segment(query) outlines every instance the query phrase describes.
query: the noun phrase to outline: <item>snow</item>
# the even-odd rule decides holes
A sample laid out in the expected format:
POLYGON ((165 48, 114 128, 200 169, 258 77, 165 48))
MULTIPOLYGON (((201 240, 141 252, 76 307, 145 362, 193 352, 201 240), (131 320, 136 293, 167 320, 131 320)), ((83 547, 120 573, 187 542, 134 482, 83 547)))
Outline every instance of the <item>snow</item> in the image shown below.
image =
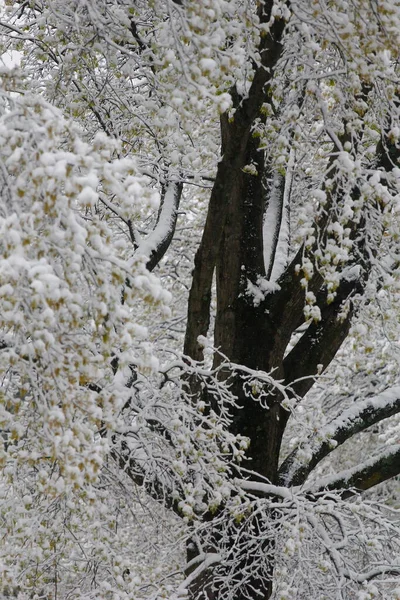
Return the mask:
POLYGON ((91 188, 93 187, 85 186, 82 191, 78 194, 77 201, 84 207, 94 207, 95 205, 98 200, 98 195, 96 191, 91 188))
POLYGON ((281 225, 279 221, 281 210, 285 209, 281 206, 282 200, 281 186, 284 184, 282 175, 276 174, 273 179, 271 192, 264 220, 263 234, 264 246, 264 265, 265 263, 267 274, 271 266, 271 261, 274 259, 273 254, 275 251, 279 241, 279 237, 281 229, 281 225))
POLYGON ((176 592, 171 598, 171 600, 180 600, 188 597, 188 589, 190 585, 201 573, 205 571, 211 566, 220 562, 223 558, 221 554, 217 553, 200 553, 194 560, 193 565, 191 562, 189 566, 193 566, 199 562, 199 566, 195 568, 185 580, 181 583, 176 592))
POLYGON ((333 437, 338 430, 348 428, 353 423, 360 419, 360 416, 365 410, 370 409, 374 412, 397 405, 400 405, 400 386, 394 386, 371 398, 356 403, 348 409, 342 412, 341 415, 334 420, 319 432, 319 434, 322 438, 327 437, 333 437))
POLYGON ((343 431, 349 430, 350 433, 352 428, 362 421, 363 412, 370 411, 375 414, 381 411, 381 420, 383 417, 382 412, 386 411, 387 417, 400 406, 400 386, 394 386, 373 397, 357 403, 341 413, 338 417, 334 419, 324 427, 306 443, 301 445, 297 451, 294 460, 285 476, 285 481, 290 481, 297 469, 308 464, 328 440, 330 448, 334 448, 339 444, 334 438, 343 431))
POLYGON ((359 265, 352 265, 354 266, 349 266, 344 268, 340 274, 341 278, 342 279, 349 282, 359 280, 361 275, 361 266, 359 265))
POLYGON ((287 488, 273 485, 272 484, 240 479, 235 479, 235 484, 242 489, 248 491, 253 492, 260 493, 266 496, 275 496, 289 500, 293 499, 293 491, 287 488))
POLYGON ((217 69, 217 65, 216 61, 210 58, 202 58, 199 62, 199 64, 200 68, 203 73, 211 73, 215 70, 217 69))
MULTIPOLYGON (((381 305, 383 318, 376 327, 388 350, 390 372, 373 346, 374 362, 360 361, 367 382, 398 377, 400 331, 397 266, 399 219, 399 169, 386 174, 373 164, 375 147, 387 127, 398 137, 396 57, 400 14, 393 1, 377 22, 370 2, 357 3, 357 19, 344 2, 293 2, 276 0, 265 23, 261 3, 226 0, 136 2, 100 1, 48 0, 36 11, 33 2, 7 2, 2 28, 4 46, 23 49, 27 71, 25 82, 1 70, 0 165, 1 202, 0 313, 2 333, 0 415, 1 435, 7 443, 0 444, 1 502, 0 589, 9 573, 21 587, 44 596, 153 599, 187 597, 191 581, 205 572, 213 574, 216 595, 224 599, 257 595, 257 590, 231 589, 270 571, 268 548, 277 550, 274 589, 276 599, 357 597, 356 585, 382 564, 388 565, 399 534, 385 514, 365 525, 357 510, 368 502, 343 503, 339 496, 309 500, 305 489, 275 486, 238 463, 251 448, 250 439, 232 435, 231 417, 241 410, 226 372, 240 375, 250 391, 246 402, 262 402, 274 388, 284 407, 292 406, 291 390, 273 377, 284 377, 280 357, 271 373, 228 361, 212 370, 180 354, 194 245, 200 236, 220 154, 220 115, 233 106, 231 90, 248 95, 258 86, 258 98, 234 99, 235 110, 226 116, 227 145, 235 141, 236 117, 256 114, 238 141, 242 148, 250 131, 259 134, 268 169, 278 167, 264 225, 266 277, 248 281, 249 314, 271 294, 280 312, 278 278, 305 238, 306 253, 301 275, 306 301, 306 317, 318 319, 319 274, 332 300, 341 280, 354 281, 360 274, 360 267, 343 268, 357 259, 352 240, 358 240, 357 225, 365 219, 366 255, 375 260, 364 304, 368 319, 377 321, 381 305), (189 244, 179 230, 167 264, 161 265, 162 281, 146 271, 147 262, 173 233, 181 180, 185 181, 185 217, 193 235, 189 244), (187 540, 196 538, 200 555, 188 566, 195 571, 185 580, 184 551, 187 540), (311 207, 298 233, 302 239, 289 239, 289 199, 293 223, 305 204, 311 207), (275 70, 273 55, 262 50, 275 44, 288 19, 280 63, 275 70), (162 308, 172 297, 166 286, 172 291, 177 318, 169 320, 162 308), (273 97, 260 117, 261 89, 269 88, 273 97), (35 93, 44 94, 75 120, 73 124, 35 93), (169 182, 157 216, 160 182, 169 182), (381 285, 377 267, 392 274, 381 285), (306 256, 320 242, 320 256, 306 256), (374 548, 368 547, 368 532, 373 531, 374 548), (258 68, 263 88, 252 77, 258 68), (356 180, 360 197, 353 193, 356 180)), ((337 446, 340 432, 362 424, 363 411, 395 411, 394 389, 350 408, 313 435, 317 423, 306 423, 313 438, 296 452, 297 465, 306 463, 319 448, 337 446)), ((303 321, 302 309, 284 311, 269 316, 271 336, 277 344, 287 322, 303 321)), ((386 453, 398 447, 398 414, 376 439, 386 453)), ((381 579, 362 593, 381 594, 381 579)), ((199 340, 211 355, 218 351, 204 338, 199 340)), ((356 341, 371 333, 360 324, 356 341)), ((332 390, 340 372, 332 365, 332 390)), ((220 275, 225 265, 216 260, 220 275)))
POLYGON ((306 490, 315 492, 327 488, 334 487, 337 482, 344 482, 351 480, 354 476, 370 467, 372 467, 378 462, 385 459, 389 459, 392 457, 400 457, 400 448, 399 443, 397 443, 387 447, 364 462, 353 467, 342 471, 319 479, 310 486, 305 486, 306 490))
POLYGON ((265 299, 267 295, 279 291, 281 287, 276 282, 270 281, 265 278, 259 278, 255 285, 249 280, 247 280, 247 285, 246 294, 253 298, 253 305, 257 307, 265 299))
POLYGON ((173 227, 176 216, 177 206, 178 185, 177 182, 170 182, 167 186, 160 215, 155 229, 148 235, 146 239, 141 242, 135 254, 145 256, 148 260, 151 256, 152 252, 156 250, 167 237, 173 227))

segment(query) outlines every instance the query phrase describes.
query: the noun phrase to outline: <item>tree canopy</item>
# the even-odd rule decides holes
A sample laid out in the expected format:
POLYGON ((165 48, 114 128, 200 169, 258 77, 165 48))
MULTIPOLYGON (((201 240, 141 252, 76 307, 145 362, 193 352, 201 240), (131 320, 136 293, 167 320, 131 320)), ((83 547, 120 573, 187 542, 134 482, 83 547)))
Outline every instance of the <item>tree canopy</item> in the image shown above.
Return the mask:
POLYGON ((7 0, 0 7, 1 56, 0 85, 0 591, 5 597, 84 600, 247 600, 400 598, 400 499, 400 83, 399 68, 400 4, 395 0, 150 0, 7 0))

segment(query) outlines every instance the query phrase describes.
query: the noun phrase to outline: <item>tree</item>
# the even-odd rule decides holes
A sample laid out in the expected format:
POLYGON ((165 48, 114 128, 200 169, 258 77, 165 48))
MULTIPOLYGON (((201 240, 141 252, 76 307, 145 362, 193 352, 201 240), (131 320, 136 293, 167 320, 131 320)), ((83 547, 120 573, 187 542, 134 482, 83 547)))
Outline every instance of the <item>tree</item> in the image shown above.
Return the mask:
POLYGON ((20 68, 2 71, 1 159, 2 163, 1 355, 2 381, 1 578, 9 593, 68 598, 160 598, 247 599, 400 597, 396 582, 400 569, 398 509, 367 491, 399 476, 399 213, 399 80, 397 60, 400 10, 396 2, 332 1, 151 1, 20 0, 4 7, 1 24, 3 49, 21 60, 20 68), (353 440, 363 449, 344 470, 346 454, 339 451, 353 440), (188 556, 184 575, 180 565, 184 545, 188 556))

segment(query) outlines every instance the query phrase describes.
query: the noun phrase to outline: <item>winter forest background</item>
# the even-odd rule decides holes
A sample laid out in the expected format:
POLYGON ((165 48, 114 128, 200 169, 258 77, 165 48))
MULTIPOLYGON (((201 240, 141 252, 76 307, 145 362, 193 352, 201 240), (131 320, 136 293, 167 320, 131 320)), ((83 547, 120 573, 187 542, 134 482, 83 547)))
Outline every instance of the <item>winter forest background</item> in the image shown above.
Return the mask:
POLYGON ((0 5, 0 431, 0 596, 24 600, 341 600, 400 599, 400 2, 396 0, 5 0, 0 5))

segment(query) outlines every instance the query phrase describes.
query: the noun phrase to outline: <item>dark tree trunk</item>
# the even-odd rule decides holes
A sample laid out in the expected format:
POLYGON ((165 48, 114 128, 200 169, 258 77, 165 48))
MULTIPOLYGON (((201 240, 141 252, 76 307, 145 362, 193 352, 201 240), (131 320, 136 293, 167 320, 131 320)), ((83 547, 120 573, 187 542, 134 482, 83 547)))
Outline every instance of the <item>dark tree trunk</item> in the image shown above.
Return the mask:
MULTIPOLYGON (((221 123, 224 155, 220 163, 211 199, 202 242, 196 257, 189 308, 185 352, 198 361, 203 357, 196 337, 207 334, 210 320, 211 287, 214 270, 216 271, 217 309, 215 319, 214 340, 219 352, 214 355, 214 366, 221 364, 223 354, 232 362, 257 370, 269 371, 280 364, 273 352, 273 341, 276 337, 275 326, 266 316, 265 305, 256 306, 252 297, 248 292, 248 284, 257 285, 258 279, 266 276, 263 258, 263 220, 267 195, 264 157, 251 133, 251 123, 243 124, 237 117, 231 125, 224 116, 221 123), (249 164, 256 165, 257 175, 246 174, 244 167, 249 164)), ((233 416, 232 432, 247 436, 251 441, 247 467, 272 482, 276 481, 279 455, 284 423, 280 399, 271 395, 268 409, 256 399, 249 399, 244 389, 242 375, 236 373, 232 387, 240 407, 233 416)), ((193 582, 191 588, 191 597, 211 600, 222 600, 213 585, 212 568, 193 582)), ((254 591, 254 599, 267 600, 272 592, 272 576, 273 564, 271 559, 268 578, 247 581, 245 589, 254 591)), ((188 551, 188 562, 196 557, 197 550, 193 543, 188 551)), ((251 557, 245 555, 236 577, 246 568, 251 557)), ((238 593, 233 600, 243 600, 249 596, 238 593)), ((233 376, 228 366, 224 376, 233 376)), ((264 549, 271 555, 272 548, 264 549)))
MULTIPOLYGON (((266 276, 263 253, 263 221, 268 200, 268 178, 264 153, 258 148, 258 141, 251 133, 256 118, 261 118, 261 105, 269 99, 269 83, 282 50, 281 40, 286 23, 277 19, 271 29, 271 35, 264 37, 260 45, 261 65, 257 68, 247 99, 239 98, 234 88, 232 96, 236 109, 234 118, 230 122, 226 114, 221 117, 222 156, 211 195, 208 213, 201 243, 196 256, 188 309, 188 319, 184 352, 195 360, 202 360, 202 351, 197 341, 199 335, 207 335, 210 321, 211 290, 214 270, 216 274, 217 306, 214 333, 215 346, 219 351, 214 358, 215 367, 222 362, 222 354, 230 361, 253 369, 267 371, 281 364, 284 346, 280 348, 281 357, 275 355, 276 343, 280 335, 274 322, 267 318, 264 302, 257 306, 248 290, 249 284, 256 286, 260 279, 266 276), (252 165, 252 174, 246 172, 246 165, 252 165)), ((274 483, 277 477, 278 461, 283 429, 281 399, 271 395, 267 408, 255 399, 249 399, 245 392, 241 375, 236 373, 232 388, 238 400, 239 409, 234 412, 232 430, 246 436, 251 440, 247 467, 274 483)), ((211 600, 219 600, 218 590, 212 587, 212 567, 207 574, 192 582, 191 597, 211 600)), ((267 600, 272 593, 272 560, 267 578, 247 582, 246 588, 254 590, 254 598, 267 600)), ((260 9, 260 20, 269 22, 272 2, 266 2, 260 9)), ((188 552, 188 562, 196 557, 197 547, 191 543, 188 552)), ((239 592, 233 600, 241 600, 246 598, 239 592)), ((243 560, 243 568, 250 559, 247 555, 243 560)), ((192 393, 199 392, 194 382, 192 393)), ((232 376, 228 368, 224 376, 232 376)))
MULTIPOLYGON (((310 326, 302 342, 284 357, 293 332, 304 322, 305 297, 296 265, 302 261, 303 249, 299 251, 280 278, 278 291, 256 298, 251 292, 272 273, 272 264, 264 265, 263 229, 269 203, 274 201, 276 222, 270 223, 271 239, 271 257, 275 257, 284 207, 285 178, 279 174, 279 185, 276 185, 277 174, 272 171, 253 133, 255 121, 263 119, 262 105, 271 101, 269 85, 281 53, 285 23, 278 18, 260 44, 261 63, 256 70, 247 98, 240 98, 234 88, 231 92, 235 107, 233 120, 222 114, 221 123, 222 157, 219 163, 201 243, 196 255, 188 307, 188 317, 184 352, 194 360, 202 361, 202 350, 197 337, 207 335, 210 323, 210 308, 213 276, 215 271, 217 304, 214 328, 215 366, 221 366, 226 357, 226 368, 221 370, 222 377, 229 377, 238 407, 232 415, 232 431, 248 437, 250 441, 245 467, 253 471, 254 475, 275 484, 278 480, 279 457, 282 439, 289 413, 282 405, 283 398, 275 389, 264 386, 261 392, 252 393, 245 389, 245 381, 239 367, 234 373, 231 363, 257 371, 272 372, 275 379, 284 381, 290 392, 301 397, 307 393, 318 370, 325 369, 332 360, 348 332, 351 314, 339 321, 337 317, 345 300, 351 297, 355 290, 353 282, 339 286, 335 301, 323 309, 321 321, 310 326), (295 381, 306 376, 302 382, 295 381)), ((272 594, 273 548, 270 541, 264 551, 271 558, 262 578, 253 577, 246 582, 244 591, 238 591, 231 600, 268 600, 272 594)), ((207 600, 224 600, 213 585, 213 572, 211 568, 191 584, 191 597, 207 600)), ((316 270, 307 287, 323 301, 326 295, 321 277, 316 270)), ((261 20, 268 23, 272 2, 265 2, 260 13, 261 20)), ((193 543, 188 550, 188 561, 194 561, 198 551, 193 543)), ((192 394, 201 393, 193 381, 192 394)), ((243 557, 243 568, 251 558, 247 555, 243 557)), ((257 523, 256 529, 266 524, 257 523)))

